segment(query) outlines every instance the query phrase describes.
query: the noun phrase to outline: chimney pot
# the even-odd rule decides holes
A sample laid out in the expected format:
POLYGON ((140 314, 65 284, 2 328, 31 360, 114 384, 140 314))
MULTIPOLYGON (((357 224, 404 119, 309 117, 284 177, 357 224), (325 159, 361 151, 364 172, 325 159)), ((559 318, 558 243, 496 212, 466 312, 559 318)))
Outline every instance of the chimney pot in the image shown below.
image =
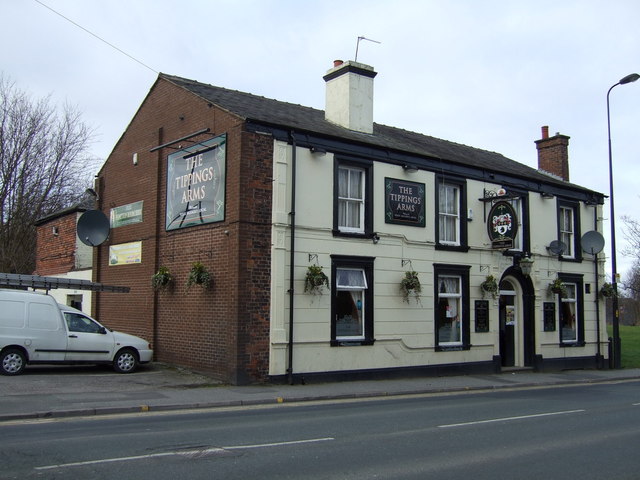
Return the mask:
POLYGON ((334 67, 337 67, 343 64, 343 61, 338 59, 337 59, 333 61, 334 67))
POLYGON ((549 138, 549 127, 547 126, 542 126, 541 131, 542 129, 542 139, 546 139, 549 138))

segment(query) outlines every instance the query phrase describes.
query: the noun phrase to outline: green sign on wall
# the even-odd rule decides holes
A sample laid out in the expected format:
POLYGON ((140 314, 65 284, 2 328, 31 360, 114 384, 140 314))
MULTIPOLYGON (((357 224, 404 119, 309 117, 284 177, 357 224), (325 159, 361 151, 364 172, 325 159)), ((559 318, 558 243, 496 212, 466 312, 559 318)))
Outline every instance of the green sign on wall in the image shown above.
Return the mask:
POLYGON ((115 228, 142 222, 143 220, 143 200, 129 204, 112 208, 110 212, 110 220, 111 228, 115 228))
POLYGON ((167 181, 166 231, 224 220, 225 208, 226 134, 213 139, 179 151, 168 156, 167 181))

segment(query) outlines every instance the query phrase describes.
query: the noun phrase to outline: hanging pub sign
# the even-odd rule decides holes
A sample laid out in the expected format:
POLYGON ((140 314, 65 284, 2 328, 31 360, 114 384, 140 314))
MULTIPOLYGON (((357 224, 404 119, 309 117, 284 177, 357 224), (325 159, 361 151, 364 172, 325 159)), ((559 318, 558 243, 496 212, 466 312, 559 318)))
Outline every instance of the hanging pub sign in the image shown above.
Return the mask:
POLYGON ((406 225, 420 227, 425 227, 425 185, 421 183, 412 182, 389 178, 385 178, 385 223, 406 225))
POLYGON ((518 226, 517 216, 515 210, 511 204, 505 201, 497 201, 490 209, 487 221, 488 234, 492 244, 492 248, 497 249, 510 249, 514 247, 514 241, 517 234, 518 226))
POLYGON ((226 135, 222 135, 215 138, 169 155, 167 162, 167 180, 166 231, 202 224, 223 221, 225 212, 225 180, 226 158, 226 135))

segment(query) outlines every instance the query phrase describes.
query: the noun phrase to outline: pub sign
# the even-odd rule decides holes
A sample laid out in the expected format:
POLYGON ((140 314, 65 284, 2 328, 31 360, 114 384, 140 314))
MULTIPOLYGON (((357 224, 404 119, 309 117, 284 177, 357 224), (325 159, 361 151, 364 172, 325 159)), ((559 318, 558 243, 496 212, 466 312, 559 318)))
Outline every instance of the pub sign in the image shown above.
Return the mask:
POLYGON ((385 223, 406 225, 420 227, 425 227, 425 185, 422 183, 412 182, 389 178, 385 178, 385 223))
POLYGON ((224 220, 225 208, 226 134, 215 138, 186 149, 181 150, 168 156, 167 178, 166 229, 167 231, 224 220))
POLYGON ((518 221, 516 212, 512 205, 505 201, 498 201, 490 209, 487 221, 488 234, 492 244, 492 248, 497 249, 510 249, 514 247, 514 240, 517 234, 518 226, 518 221))

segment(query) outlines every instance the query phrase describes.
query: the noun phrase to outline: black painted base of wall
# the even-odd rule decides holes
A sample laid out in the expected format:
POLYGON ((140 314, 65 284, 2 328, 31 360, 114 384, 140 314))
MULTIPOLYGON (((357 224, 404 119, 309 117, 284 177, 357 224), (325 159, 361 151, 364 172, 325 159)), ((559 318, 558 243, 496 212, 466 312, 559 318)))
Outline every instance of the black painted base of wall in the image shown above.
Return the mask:
MULTIPOLYGON (((380 380, 423 377, 449 376, 479 374, 488 374, 495 373, 494 361, 480 362, 458 364, 436 365, 413 367, 340 371, 330 372, 294 373, 293 378, 294 384, 306 384, 365 380, 380 380)), ((288 375, 270 376, 270 382, 277 384, 284 384, 288 382, 288 375)))
MULTIPOLYGON (((305 384, 348 381, 369 380, 382 380, 408 378, 485 374, 498 374, 502 372, 500 355, 493 357, 491 361, 458 364, 436 365, 412 367, 324 372, 301 373, 292 375, 294 384, 305 384)), ((602 356, 577 357, 573 358, 545 358, 541 355, 535 355, 532 367, 535 372, 549 372, 566 370, 597 369, 607 368, 608 364, 602 356)), ((268 378, 270 382, 276 384, 286 384, 289 380, 288 375, 279 375, 268 378)))

